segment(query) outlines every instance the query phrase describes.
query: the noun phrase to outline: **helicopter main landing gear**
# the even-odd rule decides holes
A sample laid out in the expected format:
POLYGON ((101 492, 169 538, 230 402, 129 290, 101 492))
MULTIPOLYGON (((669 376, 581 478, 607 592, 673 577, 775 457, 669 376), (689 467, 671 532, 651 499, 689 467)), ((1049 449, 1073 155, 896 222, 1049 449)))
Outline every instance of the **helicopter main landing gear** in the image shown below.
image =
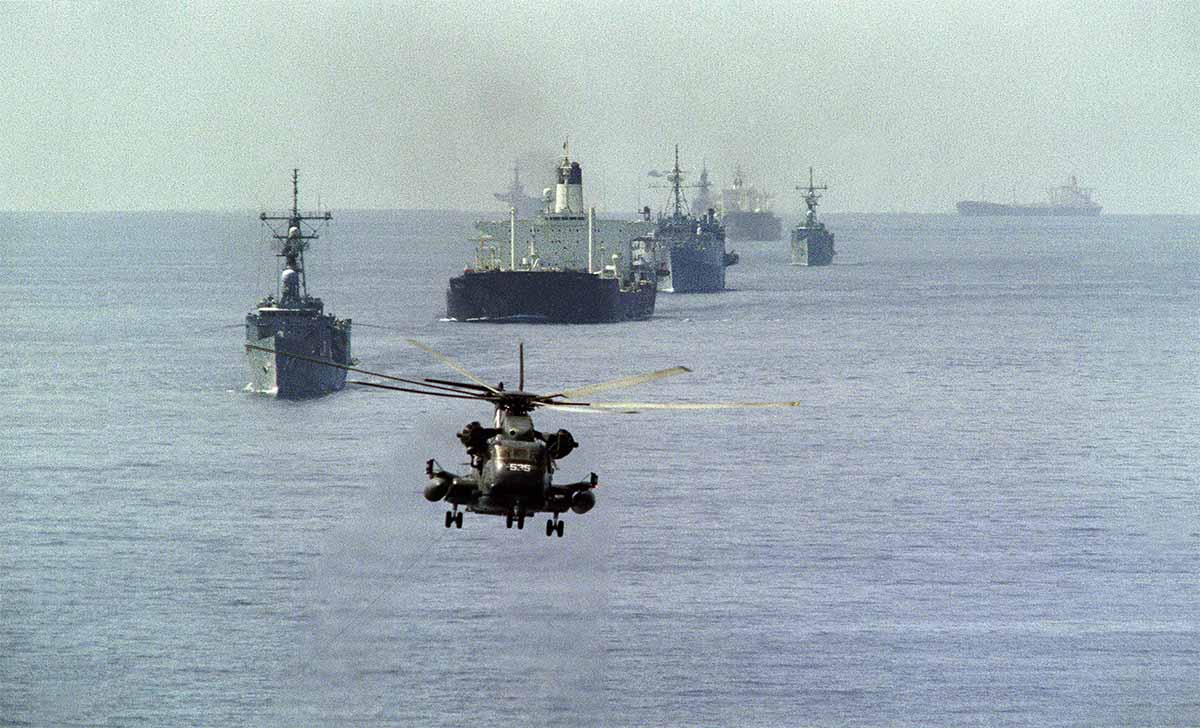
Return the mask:
POLYGON ((453 511, 447 511, 445 515, 445 527, 450 528, 453 524, 457 529, 462 529, 463 517, 463 513, 459 511, 455 510, 453 511))
POLYGON ((523 508, 515 515, 511 512, 506 515, 506 528, 512 528, 514 523, 515 522, 518 529, 523 529, 526 515, 523 508))
POLYGON ((548 519, 546 526, 546 536, 550 537, 556 534, 560 539, 563 535, 565 527, 565 523, 561 519, 557 519, 557 513, 554 519, 548 519))

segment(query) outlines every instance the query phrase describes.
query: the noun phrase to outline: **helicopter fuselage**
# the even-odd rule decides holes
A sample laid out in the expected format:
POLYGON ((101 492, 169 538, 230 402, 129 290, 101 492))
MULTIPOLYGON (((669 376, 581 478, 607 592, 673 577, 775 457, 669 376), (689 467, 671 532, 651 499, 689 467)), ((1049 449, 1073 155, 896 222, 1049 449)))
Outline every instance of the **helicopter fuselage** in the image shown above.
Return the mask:
MULTIPOLYGON (((468 424, 459 436, 471 459, 469 474, 459 476, 445 471, 432 460, 427 463, 427 474, 431 480, 424 493, 429 501, 446 501, 457 511, 460 507, 470 512, 508 517, 510 527, 514 521, 522 528, 525 517, 541 512, 554 514, 550 524, 562 530, 557 517, 564 512, 586 513, 595 505, 595 498, 591 491, 598 481, 593 473, 587 481, 558 485, 553 483, 556 460, 567 455, 577 445, 569 433, 563 430, 547 435, 534 431, 532 421, 527 415, 498 411, 493 428, 484 428, 477 423, 468 424)), ((455 521, 454 512, 447 515, 447 525, 455 521)))
POLYGON ((479 470, 479 490, 481 497, 500 503, 517 503, 538 504, 552 483, 552 462, 547 455, 545 443, 537 440, 514 440, 496 436, 489 444, 490 455, 479 470))

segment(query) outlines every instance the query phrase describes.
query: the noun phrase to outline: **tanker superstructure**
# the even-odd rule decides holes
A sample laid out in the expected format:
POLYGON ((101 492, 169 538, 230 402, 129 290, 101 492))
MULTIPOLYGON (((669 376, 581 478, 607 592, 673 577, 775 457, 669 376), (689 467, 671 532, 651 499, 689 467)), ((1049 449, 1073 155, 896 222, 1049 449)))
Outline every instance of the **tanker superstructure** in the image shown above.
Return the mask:
POLYGON ((782 227, 781 220, 770 211, 770 196, 753 185, 746 185, 741 168, 735 168, 734 180, 731 188, 723 189, 721 195, 721 219, 726 231, 727 239, 733 241, 775 241, 781 239, 782 227))
POLYGON ((597 220, 594 208, 584 207, 581 164, 570 159, 564 144, 564 155, 558 167, 556 187, 547 197, 546 207, 530 219, 521 219, 513 208, 508 220, 482 221, 475 225, 480 235, 475 263, 448 283, 447 318, 463 321, 536 321, 550 323, 605 323, 648 318, 653 315, 657 284, 652 263, 636 240, 648 234, 652 226, 647 220, 597 220))
POLYGON ((810 166, 810 181, 808 187, 796 187, 803 192, 807 210, 803 222, 791 231, 791 263, 795 266, 823 266, 830 265, 835 254, 833 233, 829 232, 823 222, 817 221, 816 210, 820 196, 817 190, 828 190, 827 186, 815 186, 813 180, 813 171, 810 166))
POLYGON ((670 290, 674 293, 694 293, 717 292, 725 289, 725 268, 736 263, 738 259, 736 253, 727 253, 725 247, 725 231, 712 208, 707 209, 701 217, 691 215, 682 191, 683 173, 679 166, 678 146, 676 146, 674 167, 667 176, 671 186, 670 212, 659 213, 652 239, 655 257, 670 277, 670 290))
POLYGON ((293 170, 293 206, 288 214, 275 216, 261 213, 259 217, 278 246, 277 256, 283 260, 277 291, 260 300, 255 310, 247 315, 245 325, 247 343, 273 351, 245 347, 251 380, 249 387, 252 391, 292 399, 315 397, 342 389, 345 383, 345 370, 291 357, 288 353, 320 358, 346 365, 351 365, 351 319, 339 319, 324 312, 324 301, 308 294, 305 275, 304 255, 311 242, 319 238, 315 224, 324 224, 333 218, 329 212, 313 215, 302 214, 298 208, 298 170, 293 170))

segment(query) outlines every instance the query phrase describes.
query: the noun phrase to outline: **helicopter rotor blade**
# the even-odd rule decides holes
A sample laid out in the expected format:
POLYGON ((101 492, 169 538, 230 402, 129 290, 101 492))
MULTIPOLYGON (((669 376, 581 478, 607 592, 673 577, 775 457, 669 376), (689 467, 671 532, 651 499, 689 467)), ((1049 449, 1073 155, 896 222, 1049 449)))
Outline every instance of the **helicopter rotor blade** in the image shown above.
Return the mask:
POLYGON ((619 378, 605 382, 566 390, 557 394, 547 396, 547 398, 573 398, 611 389, 623 388, 661 379, 693 371, 685 366, 677 366, 653 372, 619 378))
POLYGON ((654 410, 706 410, 780 408, 800 407, 804 404, 798 401, 784 402, 725 402, 691 403, 605 402, 593 402, 577 408, 566 402, 555 402, 552 408, 567 411, 577 411, 581 409, 606 412, 631 413, 654 410))
POLYGON ((491 386, 468 370, 452 358, 433 349, 427 345, 415 339, 406 339, 405 341, 411 345, 424 351, 447 366, 461 374, 473 382, 483 387, 488 391, 492 393, 499 393, 499 391, 491 386))
POLYGON ((463 399, 475 401, 487 401, 489 398, 483 395, 453 394, 445 392, 433 391, 426 391, 409 388, 400 387, 374 382, 356 380, 352 380, 348 383, 359 385, 388 390, 439 397, 463 399))
POLYGON ((423 382, 427 382, 439 385, 445 385, 450 387, 454 387, 465 390, 484 392, 491 393, 491 388, 471 383, 458 382, 449 380, 445 380, 433 378, 423 378, 423 382))
POLYGON ((539 403, 539 406, 549 410, 568 412, 581 412, 596 415, 623 414, 635 414, 635 411, 608 410, 600 409, 593 409, 588 405, 581 403, 574 403, 565 402, 551 404, 539 403))
POLYGON ((518 343, 519 349, 519 376, 518 391, 524 391, 525 387, 525 362, 523 341, 518 343))
POLYGON ((245 348, 281 355, 318 364, 376 377, 383 379, 421 386, 425 386, 422 382, 371 371, 343 364, 326 359, 279 350, 247 343, 245 348))

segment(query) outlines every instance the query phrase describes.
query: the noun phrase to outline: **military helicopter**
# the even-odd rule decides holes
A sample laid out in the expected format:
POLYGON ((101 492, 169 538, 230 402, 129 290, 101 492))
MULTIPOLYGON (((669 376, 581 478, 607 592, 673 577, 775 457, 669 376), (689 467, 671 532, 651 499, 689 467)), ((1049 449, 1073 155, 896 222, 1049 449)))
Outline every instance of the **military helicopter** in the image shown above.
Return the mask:
POLYGON ((565 526, 561 516, 569 511, 583 515, 595 507, 598 476, 591 472, 586 480, 562 484, 552 482, 558 463, 579 445, 569 431, 561 429, 547 435, 535 429, 531 414, 537 407, 569 412, 582 410, 634 413, 645 410, 701 410, 799 406, 800 402, 647 403, 576 401, 598 392, 641 384, 692 371, 682 365, 543 395, 525 391, 524 344, 518 346, 518 389, 506 390, 502 381, 494 388, 450 357, 412 339, 406 342, 423 350, 470 381, 466 382, 429 378, 415 380, 374 372, 315 357, 272 350, 252 344, 245 346, 367 375, 408 386, 357 380, 349 383, 385 390, 484 402, 495 408, 491 427, 473 421, 457 434, 470 459, 469 472, 460 475, 446 471, 434 459, 427 460, 424 497, 431 502, 445 501, 451 508, 445 512, 444 527, 462 529, 464 511, 505 517, 507 528, 523 529, 527 517, 547 512, 545 535, 563 537, 565 526))

